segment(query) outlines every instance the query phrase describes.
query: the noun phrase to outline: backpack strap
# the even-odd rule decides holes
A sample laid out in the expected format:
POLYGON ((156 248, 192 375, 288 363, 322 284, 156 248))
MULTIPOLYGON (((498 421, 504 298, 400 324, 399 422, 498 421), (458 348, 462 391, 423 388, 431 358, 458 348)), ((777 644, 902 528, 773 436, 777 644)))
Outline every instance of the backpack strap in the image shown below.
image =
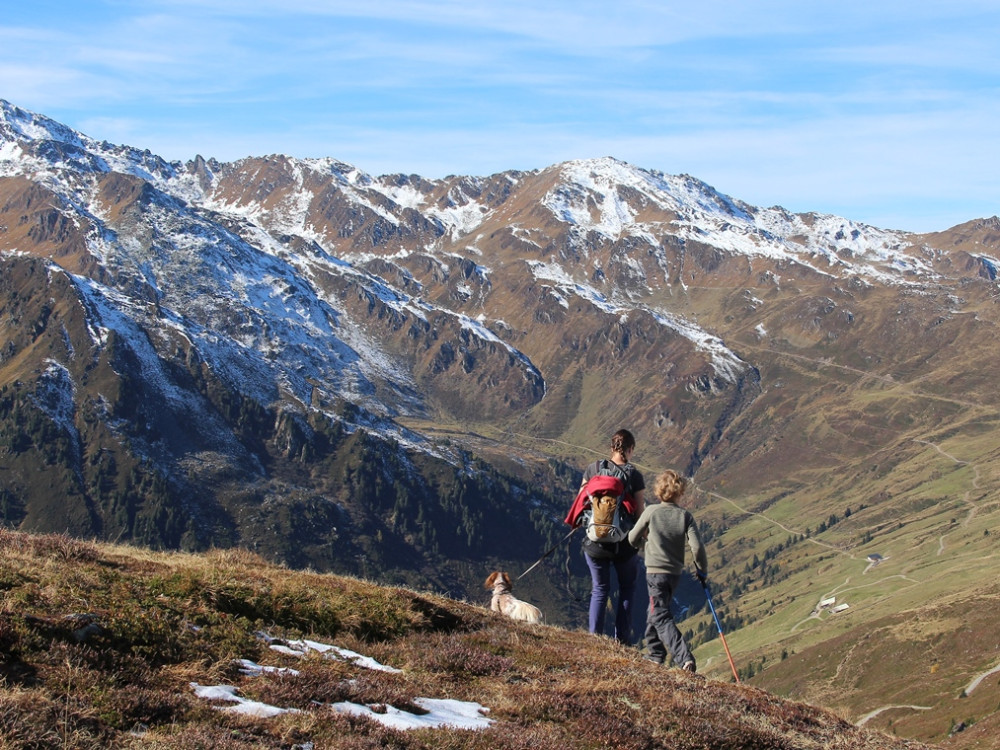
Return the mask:
POLYGON ((632 483, 634 467, 630 462, 623 465, 619 465, 607 459, 600 459, 594 463, 596 472, 617 477, 621 479, 623 484, 623 493, 620 497, 621 502, 628 500, 630 505, 633 504, 634 495, 632 489, 632 483))

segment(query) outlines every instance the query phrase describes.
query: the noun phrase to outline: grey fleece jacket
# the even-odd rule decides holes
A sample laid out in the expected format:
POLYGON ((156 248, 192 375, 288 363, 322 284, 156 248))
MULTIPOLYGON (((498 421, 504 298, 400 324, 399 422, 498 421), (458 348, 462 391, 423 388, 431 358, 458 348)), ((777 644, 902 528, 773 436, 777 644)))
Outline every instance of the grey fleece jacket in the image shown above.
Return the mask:
POLYGON ((699 572, 707 575, 707 555, 698 533, 696 524, 691 513, 673 503, 658 503, 646 507, 628 536, 629 543, 635 547, 639 547, 648 529, 648 535, 645 545, 645 566, 649 573, 679 574, 683 571, 685 555, 685 543, 690 547, 699 572))

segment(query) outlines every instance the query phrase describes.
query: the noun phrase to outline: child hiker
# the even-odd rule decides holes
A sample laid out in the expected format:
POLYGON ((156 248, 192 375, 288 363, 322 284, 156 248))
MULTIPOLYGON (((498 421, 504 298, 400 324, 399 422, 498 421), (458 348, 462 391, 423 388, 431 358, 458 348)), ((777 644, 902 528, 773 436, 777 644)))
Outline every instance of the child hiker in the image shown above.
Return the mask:
POLYGON ((646 658, 660 664, 664 663, 668 652, 676 664, 686 671, 696 672, 696 663, 692 653, 672 618, 670 604, 684 567, 685 546, 689 547, 693 554, 699 580, 704 580, 707 569, 707 556, 691 513, 676 504, 687 487, 687 481, 677 471, 667 470, 656 477, 653 493, 660 502, 646 507, 628 537, 629 543, 638 548, 645 538, 645 562, 647 584, 651 601, 645 636, 647 652, 646 658))

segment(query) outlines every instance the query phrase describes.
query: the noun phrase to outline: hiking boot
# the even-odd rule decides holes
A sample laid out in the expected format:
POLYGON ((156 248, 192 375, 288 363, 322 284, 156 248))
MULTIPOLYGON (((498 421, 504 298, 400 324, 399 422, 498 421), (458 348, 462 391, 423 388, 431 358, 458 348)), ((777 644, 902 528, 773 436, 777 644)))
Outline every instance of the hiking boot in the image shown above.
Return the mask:
POLYGON ((692 673, 696 673, 696 665, 694 661, 689 660, 683 664, 682 669, 685 671, 692 673))
POLYGON ((664 662, 664 658, 660 657, 660 658, 650 655, 643 655, 644 660, 651 662, 657 665, 661 665, 662 666, 664 662))

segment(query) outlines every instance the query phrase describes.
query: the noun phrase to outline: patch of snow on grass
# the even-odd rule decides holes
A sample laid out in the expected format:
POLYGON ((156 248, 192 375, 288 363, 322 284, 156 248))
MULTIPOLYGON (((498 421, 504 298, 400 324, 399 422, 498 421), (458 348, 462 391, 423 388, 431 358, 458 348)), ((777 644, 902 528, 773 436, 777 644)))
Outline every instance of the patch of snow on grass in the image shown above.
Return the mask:
POLYGON ((299 657, 304 657, 312 653, 322 654, 325 658, 335 658, 351 662, 361 667, 373 670, 400 674, 402 670, 382 664, 371 658, 346 649, 306 639, 296 641, 276 642, 270 644, 271 649, 282 654, 299 657))
POLYGON ((240 665, 240 673, 250 676, 259 676, 266 673, 279 674, 294 676, 298 676, 300 674, 298 670, 288 668, 269 666, 262 666, 248 659, 241 659, 236 662, 240 665))
POLYGON ((197 697, 208 700, 221 700, 235 703, 237 705, 221 707, 219 710, 262 718, 269 718, 287 713, 297 713, 298 709, 290 708, 281 708, 244 698, 237 694, 237 688, 225 685, 205 686, 192 682, 191 685, 197 697))
MULTIPOLYGON (((484 715, 490 710, 476 702, 447 699, 416 697, 412 703, 427 713, 417 714, 383 704, 364 705, 347 702, 329 704, 331 708, 339 712, 370 719, 397 730, 448 728, 478 730, 487 728, 495 722, 484 715)), ((319 653, 325 657, 345 659, 362 668, 398 673, 402 671, 386 666, 371 658, 343 648, 311 640, 283 641, 271 637, 264 633, 258 633, 259 637, 268 642, 272 650, 292 656, 304 657, 312 653, 319 653)), ((263 718, 268 718, 299 710, 292 708, 282 708, 238 696, 238 687, 226 685, 204 686, 191 681, 196 697, 208 700, 232 702, 236 705, 221 707, 221 710, 263 718)), ((295 676, 299 673, 295 670, 273 667, 263 667, 250 660, 240 659, 241 672, 255 677, 268 671, 295 676)))
POLYGON ((492 724, 493 720, 486 718, 482 712, 489 710, 477 703, 447 699, 417 698, 412 702, 429 713, 422 715, 418 715, 389 706, 375 706, 380 710, 375 710, 368 706, 344 702, 332 704, 333 708, 340 712, 372 719, 388 727, 399 730, 447 728, 464 729, 485 729, 492 724))

